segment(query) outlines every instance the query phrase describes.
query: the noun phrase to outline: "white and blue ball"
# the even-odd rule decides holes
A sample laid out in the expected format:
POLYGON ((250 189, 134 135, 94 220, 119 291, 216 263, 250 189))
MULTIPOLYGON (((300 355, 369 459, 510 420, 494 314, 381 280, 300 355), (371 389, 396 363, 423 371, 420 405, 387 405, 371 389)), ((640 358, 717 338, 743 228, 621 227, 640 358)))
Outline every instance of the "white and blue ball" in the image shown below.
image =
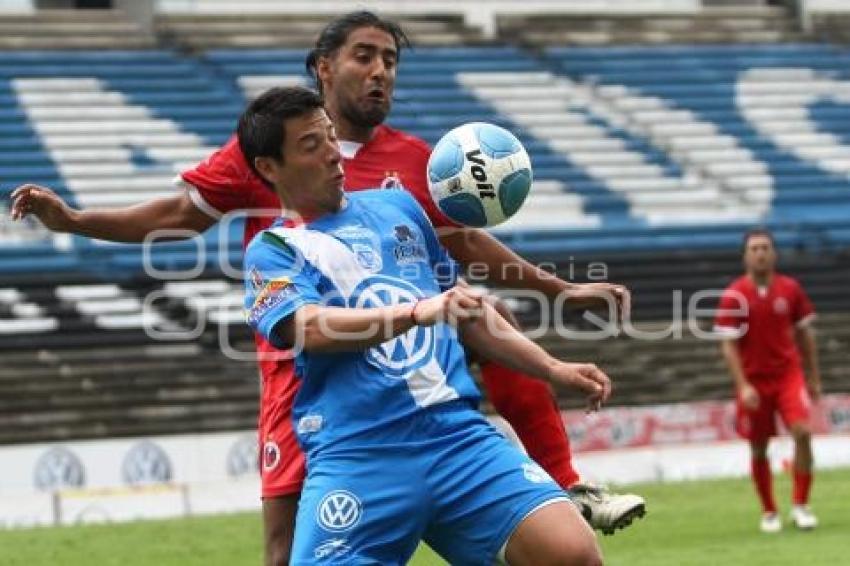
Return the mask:
POLYGON ((469 227, 489 227, 502 223, 517 212, 527 197, 532 183, 532 171, 529 156, 520 142, 512 133, 498 126, 477 122, 462 125, 445 134, 434 147, 429 160, 427 170, 431 196, 438 207, 452 221, 469 227))

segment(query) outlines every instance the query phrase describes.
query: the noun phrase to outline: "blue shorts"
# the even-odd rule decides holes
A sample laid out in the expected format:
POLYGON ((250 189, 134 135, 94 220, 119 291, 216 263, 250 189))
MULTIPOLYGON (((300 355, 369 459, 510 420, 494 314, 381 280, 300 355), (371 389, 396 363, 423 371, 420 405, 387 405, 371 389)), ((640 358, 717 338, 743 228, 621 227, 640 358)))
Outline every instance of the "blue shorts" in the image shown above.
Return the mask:
POLYGON ((491 565, 518 524, 533 510, 550 501, 567 498, 566 494, 541 468, 502 437, 479 413, 463 402, 454 402, 422 410, 419 414, 358 445, 342 447, 308 461, 308 474, 299 505, 291 564, 356 564, 385 565, 406 564, 422 539, 452 565, 491 565))

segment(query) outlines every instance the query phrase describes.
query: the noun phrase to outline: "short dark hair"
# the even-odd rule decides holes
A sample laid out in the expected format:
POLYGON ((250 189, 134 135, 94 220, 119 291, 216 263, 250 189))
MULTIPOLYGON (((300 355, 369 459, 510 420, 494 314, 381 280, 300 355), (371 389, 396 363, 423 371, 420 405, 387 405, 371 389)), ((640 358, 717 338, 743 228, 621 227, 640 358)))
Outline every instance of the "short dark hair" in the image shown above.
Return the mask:
POLYGON ((765 227, 755 227, 746 231, 743 237, 742 244, 742 252, 746 252, 747 245, 752 237, 761 236, 767 237, 770 241, 772 246, 775 248, 775 240, 773 235, 771 231, 765 227))
POLYGON ((238 120, 237 135, 240 148, 250 168, 259 178, 268 183, 256 169, 254 162, 257 157, 270 157, 283 162, 282 148, 285 138, 283 123, 287 119, 304 115, 323 107, 323 101, 315 91, 302 87, 295 87, 277 87, 266 91, 250 103, 238 120))
POLYGON ((306 71, 316 80, 316 86, 320 93, 322 87, 317 75, 317 66, 319 58, 332 56, 347 40, 350 34, 357 29, 365 27, 373 27, 381 30, 392 36, 400 59, 402 48, 410 46, 410 42, 403 30, 397 23, 384 19, 370 11, 363 10, 348 13, 333 20, 322 29, 314 47, 308 54, 305 63, 306 71))

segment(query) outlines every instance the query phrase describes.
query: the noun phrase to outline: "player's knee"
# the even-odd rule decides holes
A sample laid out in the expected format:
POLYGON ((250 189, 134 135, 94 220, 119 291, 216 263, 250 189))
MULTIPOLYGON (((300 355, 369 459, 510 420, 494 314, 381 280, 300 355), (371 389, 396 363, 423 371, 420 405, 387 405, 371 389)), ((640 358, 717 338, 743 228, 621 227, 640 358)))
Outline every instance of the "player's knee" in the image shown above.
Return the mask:
POLYGON ((811 439, 811 431, 809 427, 805 424, 799 423, 795 423, 791 428, 791 434, 793 438, 796 442, 804 442, 808 443, 811 439))
POLYGON ((750 442, 751 455, 752 459, 759 460, 763 460, 767 459, 767 443, 755 442, 750 442))

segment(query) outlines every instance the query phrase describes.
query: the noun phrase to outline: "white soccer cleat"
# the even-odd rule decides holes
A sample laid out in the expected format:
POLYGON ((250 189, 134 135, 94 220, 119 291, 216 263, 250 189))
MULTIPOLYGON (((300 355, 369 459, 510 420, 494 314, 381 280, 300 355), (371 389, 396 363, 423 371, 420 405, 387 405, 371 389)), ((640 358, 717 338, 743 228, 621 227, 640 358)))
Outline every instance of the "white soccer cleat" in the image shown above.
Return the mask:
POLYGON ((764 513, 760 522, 760 530, 765 533, 779 533, 782 529, 782 524, 781 519, 778 513, 775 512, 771 513, 764 513))
POLYGON ((600 530, 607 535, 612 534, 618 529, 622 529, 630 525, 634 519, 643 517, 646 513, 645 501, 642 497, 632 494, 612 494, 605 488, 585 483, 577 483, 569 488, 568 492, 572 500, 579 508, 583 516, 594 529, 600 530))
POLYGON ((800 530, 812 530, 817 526, 818 522, 817 518, 812 512, 808 505, 793 505, 790 515, 791 522, 800 530))

